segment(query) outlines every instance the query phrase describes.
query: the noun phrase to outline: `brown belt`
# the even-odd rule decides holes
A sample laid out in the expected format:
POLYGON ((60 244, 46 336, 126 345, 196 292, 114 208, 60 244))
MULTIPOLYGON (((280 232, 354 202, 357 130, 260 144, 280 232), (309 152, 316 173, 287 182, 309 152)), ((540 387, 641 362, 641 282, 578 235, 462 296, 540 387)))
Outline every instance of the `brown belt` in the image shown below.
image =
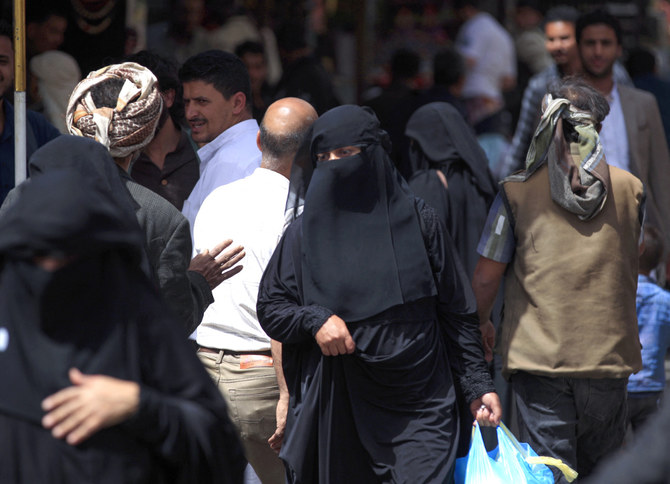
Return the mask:
POLYGON ((219 354, 222 350, 224 355, 231 355, 235 356, 248 355, 255 355, 272 356, 271 350, 245 351, 234 351, 222 349, 218 349, 201 346, 199 346, 197 351, 208 353, 219 354))

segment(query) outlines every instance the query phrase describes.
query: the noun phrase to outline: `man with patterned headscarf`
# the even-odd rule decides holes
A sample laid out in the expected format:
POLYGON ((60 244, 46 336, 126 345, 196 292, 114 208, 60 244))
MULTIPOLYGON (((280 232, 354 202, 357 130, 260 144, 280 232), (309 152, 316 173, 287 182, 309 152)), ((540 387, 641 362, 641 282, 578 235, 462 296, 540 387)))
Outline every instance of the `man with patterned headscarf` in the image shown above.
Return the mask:
MULTIPOLYGON (((641 369, 640 347, 637 330, 636 299, 638 244, 643 220, 645 195, 641 181, 627 172, 607 164, 598 132, 610 108, 604 97, 581 80, 569 79, 545 98, 543 114, 526 159, 526 170, 503 181, 501 190, 490 211, 478 249, 481 256, 472 279, 482 328, 489 346, 494 338, 489 318, 500 281, 505 273, 505 313, 496 349, 502 355, 504 377, 510 380, 517 409, 521 440, 528 442, 538 454, 560 458, 586 478, 601 458, 621 445, 625 434, 626 390, 628 375, 641 369)), ((556 482, 568 482, 555 471, 556 482)))
POLYGON ((225 241, 210 252, 199 254, 189 263, 192 250, 188 220, 166 200, 132 180, 128 173, 132 160, 153 137, 163 109, 163 101, 157 86, 156 78, 147 68, 134 63, 124 63, 105 67, 91 73, 75 87, 68 105, 66 121, 70 133, 94 139, 107 147, 119 168, 119 173, 136 204, 136 215, 145 235, 146 251, 161 293, 173 312, 190 332, 198 325, 206 308, 213 300, 211 290, 224 280, 239 271, 241 267, 225 272, 244 255, 241 246, 219 255, 233 241, 225 241))

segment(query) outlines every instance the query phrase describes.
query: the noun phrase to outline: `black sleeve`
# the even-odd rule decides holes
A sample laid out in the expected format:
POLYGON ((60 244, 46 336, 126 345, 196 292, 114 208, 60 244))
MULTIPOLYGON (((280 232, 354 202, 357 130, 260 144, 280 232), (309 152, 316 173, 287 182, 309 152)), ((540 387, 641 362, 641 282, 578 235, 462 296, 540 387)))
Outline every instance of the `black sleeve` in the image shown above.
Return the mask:
POLYGON ((257 313, 259 321, 264 330, 271 338, 284 343, 299 343, 312 338, 326 321, 334 313, 328 309, 315 305, 304 306, 302 301, 300 232, 302 219, 298 218, 286 231, 267 266, 260 283, 257 305, 257 313))
POLYGON ((164 244, 160 253, 159 260, 155 266, 161 294, 177 319, 183 326, 188 334, 192 333, 201 322, 204 312, 213 300, 211 290, 205 279, 200 275, 187 270, 191 259, 192 248, 189 224, 185 217, 179 217, 178 222, 170 226, 166 233, 161 234, 160 241, 164 244))
POLYGON ((190 327, 187 327, 187 331, 190 335, 196 329, 202 320, 204 313, 207 308, 214 300, 214 298, 209 284, 203 275, 194 271, 187 271, 187 276, 190 282, 191 294, 193 305, 192 319, 190 321, 190 327))
POLYGON ((143 318, 138 322, 137 331, 141 346, 140 405, 137 413, 128 421, 122 424, 127 431, 143 442, 173 470, 176 482, 202 482, 226 484, 241 483, 246 462, 237 434, 228 416, 225 402, 186 340, 180 326, 162 310, 156 297, 155 301, 143 301, 143 318))
POLYGON ((437 311, 447 346, 449 361, 453 374, 464 394, 465 399, 469 403, 486 393, 495 391, 484 357, 475 300, 469 281, 456 252, 452 239, 431 208, 419 201, 418 209, 429 259, 433 270, 438 293, 437 311))

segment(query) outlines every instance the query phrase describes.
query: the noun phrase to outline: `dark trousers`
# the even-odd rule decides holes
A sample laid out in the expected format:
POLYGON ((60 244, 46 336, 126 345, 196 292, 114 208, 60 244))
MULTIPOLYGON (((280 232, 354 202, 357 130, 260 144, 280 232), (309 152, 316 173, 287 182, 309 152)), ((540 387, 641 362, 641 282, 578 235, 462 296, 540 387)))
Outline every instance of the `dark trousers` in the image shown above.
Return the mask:
POLYGON ((645 422, 654 414, 658 411, 660 404, 660 400, 664 392, 628 392, 627 413, 627 423, 631 424, 633 432, 636 433, 645 422))
MULTIPOLYGON (((511 375, 512 390, 517 408, 520 441, 529 443, 538 455, 550 456, 560 459, 578 472, 580 480, 589 475, 604 456, 620 447, 625 436, 626 416, 626 378, 620 379, 558 378, 538 376, 523 372, 511 375)), ((557 483, 567 483, 561 472, 552 467, 557 483)))

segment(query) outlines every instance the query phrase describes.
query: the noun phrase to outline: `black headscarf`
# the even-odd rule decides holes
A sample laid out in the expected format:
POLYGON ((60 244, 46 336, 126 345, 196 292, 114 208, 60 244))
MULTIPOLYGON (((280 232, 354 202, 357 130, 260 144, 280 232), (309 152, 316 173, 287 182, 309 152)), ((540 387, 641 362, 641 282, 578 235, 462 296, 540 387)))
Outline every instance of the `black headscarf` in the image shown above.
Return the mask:
MULTIPOLYGON (((136 211, 140 208, 126 187, 120 175, 121 168, 115 163, 108 150, 101 144, 89 138, 70 135, 62 135, 44 145, 31 156, 29 164, 30 180, 59 169, 70 168, 77 172, 89 183, 94 183, 105 189, 125 212, 132 214, 132 218, 137 219, 136 211)), ((141 255, 140 266, 155 284, 157 283, 147 255, 146 240, 143 244, 143 251, 141 255)), ((14 204, 23 185, 18 185, 7 197, 0 210, 0 216, 9 211, 14 204)))
POLYGON ((472 130, 457 109, 448 103, 440 102, 435 102, 423 106, 415 111, 407 123, 405 135, 415 141, 415 148, 410 150, 410 160, 413 173, 419 170, 428 169, 441 169, 449 179, 450 168, 456 163, 464 163, 474 179, 479 190, 493 198, 497 191, 495 184, 489 170, 486 155, 477 140, 472 130))
POLYGON ((313 173, 314 167, 310 153, 310 149, 312 134, 312 127, 310 127, 295 155, 291 168, 290 178, 289 191, 285 208, 286 221, 290 223, 296 219, 302 212, 304 208, 304 203, 307 189, 313 173))
POLYGON ((405 133, 413 142, 410 148, 410 158, 412 169, 409 185, 413 192, 434 208, 451 234, 469 277, 472 277, 478 257, 476 249, 489 209, 497 191, 495 183, 488 167, 487 159, 472 130, 457 110, 446 102, 434 102, 421 107, 409 119, 405 133), (444 175, 449 185, 446 189, 433 170, 440 170, 444 175))
POLYGON ((142 253, 143 238, 133 213, 118 204, 116 197, 99 179, 85 178, 72 168, 62 168, 37 177, 24 184, 13 207, 0 220, 0 321, 3 343, 0 359, 4 392, 0 392, 0 408, 3 412, 39 423, 43 413, 39 405, 43 398, 68 385, 67 372, 74 365, 86 373, 103 373, 121 378, 131 378, 128 368, 118 362, 124 360, 126 344, 119 324, 125 302, 114 298, 115 288, 124 287, 131 275, 141 278, 138 266, 142 253), (33 258, 40 256, 70 257, 71 263, 54 272, 46 271, 35 264, 33 258))
POLYGON ((125 207, 130 207, 133 211, 133 217, 137 205, 119 176, 119 169, 107 149, 101 144, 89 138, 71 135, 63 135, 44 145, 31 156, 29 164, 30 178, 35 178, 52 170, 63 168, 73 168, 88 180, 95 178, 103 186, 116 198, 118 203, 125 207))
POLYGON ((387 135, 380 127, 379 121, 370 109, 352 105, 346 105, 329 110, 314 123, 310 152, 313 160, 320 153, 347 146, 361 146, 361 153, 347 158, 317 164, 307 191, 302 224, 303 236, 303 286, 306 304, 318 304, 331 310, 348 322, 358 321, 377 314, 390 307, 437 294, 424 244, 414 198, 406 185, 391 163, 388 152, 390 146, 387 135))

